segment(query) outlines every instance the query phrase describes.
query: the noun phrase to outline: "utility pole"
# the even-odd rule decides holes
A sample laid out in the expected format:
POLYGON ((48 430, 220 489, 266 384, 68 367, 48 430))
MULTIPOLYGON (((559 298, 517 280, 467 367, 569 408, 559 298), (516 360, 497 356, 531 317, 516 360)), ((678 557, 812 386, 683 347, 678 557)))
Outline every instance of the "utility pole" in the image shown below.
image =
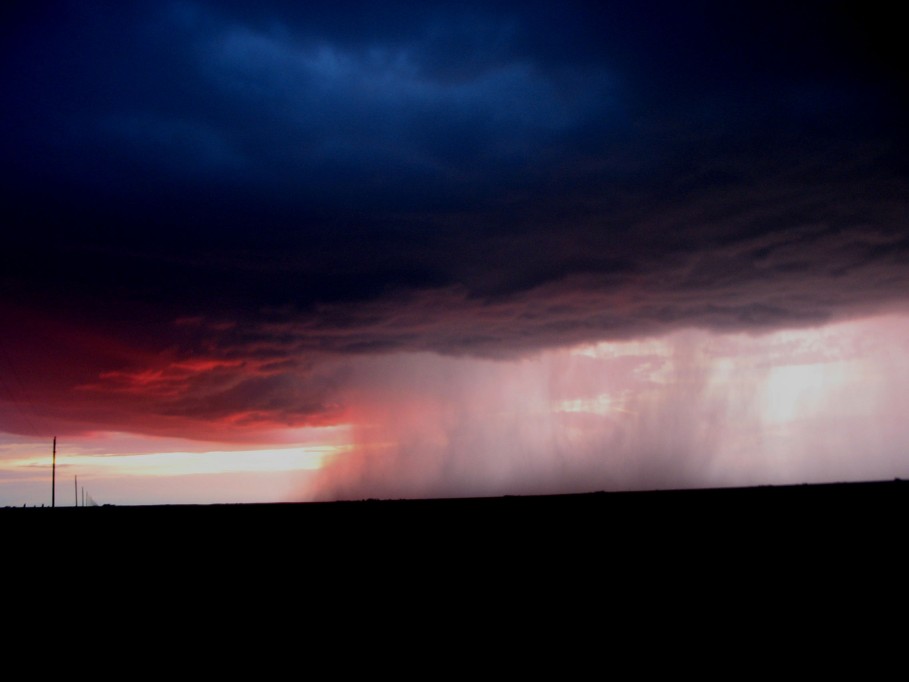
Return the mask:
POLYGON ((56 455, 56 435, 53 439, 52 471, 52 508, 56 507, 55 506, 55 477, 56 455))
POLYGON ((74 486, 75 506, 78 507, 79 505, 78 482, 78 478, 76 474, 74 477, 74 486))

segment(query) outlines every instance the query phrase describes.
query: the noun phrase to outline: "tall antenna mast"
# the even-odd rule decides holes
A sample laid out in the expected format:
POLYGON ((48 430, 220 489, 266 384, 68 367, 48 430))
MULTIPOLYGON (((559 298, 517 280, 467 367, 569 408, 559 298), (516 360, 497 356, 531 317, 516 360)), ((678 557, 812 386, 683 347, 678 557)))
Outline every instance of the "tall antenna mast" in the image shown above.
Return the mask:
POLYGON ((79 505, 78 482, 78 477, 76 474, 74 477, 74 488, 75 502, 75 506, 78 507, 79 505))
POLYGON ((56 455, 56 435, 53 439, 53 445, 52 468, 52 508, 56 507, 55 506, 55 477, 56 455))

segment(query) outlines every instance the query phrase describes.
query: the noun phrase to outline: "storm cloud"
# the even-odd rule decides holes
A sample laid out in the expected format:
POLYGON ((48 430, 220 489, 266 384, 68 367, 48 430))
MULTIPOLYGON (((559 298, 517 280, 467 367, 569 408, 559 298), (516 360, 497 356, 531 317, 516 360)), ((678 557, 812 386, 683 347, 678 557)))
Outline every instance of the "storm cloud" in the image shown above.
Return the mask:
MULTIPOLYGON (((377 367, 407 378, 430 356, 435 371, 461 361, 492 369, 579 345, 667 337, 694 328, 710 333, 764 335, 905 311, 909 295, 906 79, 898 66, 904 50, 890 12, 819 1, 791 5, 645 2, 623 7, 598 3, 320 3, 142 2, 102 10, 92 3, 32 3, 5 11, 0 80, 7 104, 0 113, 4 234, 0 273, 3 381, 0 429, 30 435, 111 430, 248 442, 281 428, 343 424, 382 399, 362 398, 377 367)), ((459 477, 449 471, 442 491, 454 491, 459 477)), ((481 430, 469 452, 488 450, 481 430)), ((447 383, 441 378, 425 391, 438 396, 447 383)), ((546 440, 517 439, 530 452, 546 440)), ((539 477, 554 475, 542 453, 539 477)))

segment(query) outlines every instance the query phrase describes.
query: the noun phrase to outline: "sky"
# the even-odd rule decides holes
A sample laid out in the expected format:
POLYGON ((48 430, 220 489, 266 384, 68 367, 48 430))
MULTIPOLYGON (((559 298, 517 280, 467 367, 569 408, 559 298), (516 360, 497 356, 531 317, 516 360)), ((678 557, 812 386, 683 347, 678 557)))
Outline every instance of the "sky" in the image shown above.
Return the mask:
POLYGON ((909 399, 909 238, 906 50, 895 11, 879 3, 673 2, 134 2, 111 5, 85 1, 9 3, 0 11, 0 141, 3 242, 0 259, 0 505, 49 504, 51 439, 58 437, 58 503, 73 504, 83 488, 99 503, 128 504, 287 501, 520 494, 886 479, 909 476, 909 424, 898 407, 909 399))

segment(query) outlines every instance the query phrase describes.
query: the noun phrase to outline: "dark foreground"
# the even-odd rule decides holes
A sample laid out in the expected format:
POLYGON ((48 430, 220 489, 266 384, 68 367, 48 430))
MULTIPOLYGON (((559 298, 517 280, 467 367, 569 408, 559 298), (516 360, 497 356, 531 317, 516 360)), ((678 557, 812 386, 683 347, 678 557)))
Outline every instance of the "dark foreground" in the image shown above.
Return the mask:
POLYGON ((668 491, 428 500, 371 500, 325 503, 73 507, 0 509, 0 527, 7 539, 32 543, 53 535, 67 544, 88 544, 100 549, 147 547, 161 550, 182 545, 192 547, 228 545, 240 552, 253 547, 278 554, 301 547, 345 553, 439 550, 468 553, 482 549, 499 552, 506 548, 578 552, 617 544, 666 547, 683 545, 775 547, 784 544, 836 543, 851 548, 870 540, 902 542, 909 519, 909 482, 897 480, 885 482, 668 491))
MULTIPOLYGON (((72 604, 90 605, 105 617, 156 614, 189 627, 198 617, 234 628, 237 608, 267 620, 277 613, 326 628, 362 625, 372 633, 393 614, 407 618, 412 628, 460 613, 495 638, 500 618, 533 630, 543 627, 550 633, 591 618, 651 629, 671 618, 680 629, 709 603, 714 612, 740 620, 758 611, 797 631, 804 614, 838 628, 845 606, 862 609, 890 601, 905 590, 909 482, 895 481, 877 483, 475 499, 297 504, 0 509, 5 583, 24 597, 50 599, 62 613, 72 604)), ((16 613, 44 618, 33 609, 16 613)))

